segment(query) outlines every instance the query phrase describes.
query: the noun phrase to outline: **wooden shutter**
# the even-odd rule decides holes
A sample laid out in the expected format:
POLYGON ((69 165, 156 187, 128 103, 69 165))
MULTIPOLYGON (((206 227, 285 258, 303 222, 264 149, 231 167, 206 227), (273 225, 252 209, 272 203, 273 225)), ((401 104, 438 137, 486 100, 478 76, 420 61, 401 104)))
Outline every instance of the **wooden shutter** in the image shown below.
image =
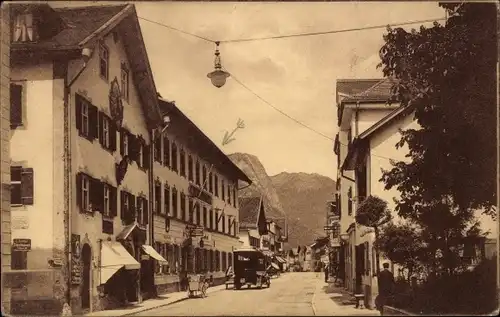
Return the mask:
POLYGON ((110 137, 109 138, 110 144, 109 149, 114 152, 117 148, 117 142, 116 135, 117 131, 115 122, 114 121, 107 118, 108 122, 109 130, 110 137))
POLYGON ((108 185, 109 191, 109 200, 110 212, 110 216, 114 218, 115 217, 117 216, 117 188, 110 185, 108 185))
POLYGON ((81 132, 82 124, 82 98, 80 95, 76 94, 75 95, 75 103, 76 129, 80 132, 81 132))
POLYGON ((18 126, 22 125, 23 98, 23 86, 18 84, 10 83, 10 96, 11 100, 10 117, 10 124, 12 128, 16 128, 18 126))
POLYGON ((25 205, 33 205, 34 195, 34 175, 33 168, 23 168, 21 174, 21 186, 22 204, 25 205))
POLYGON ((145 224, 147 225, 149 221, 149 215, 148 200, 144 198, 142 199, 143 207, 143 216, 142 214, 143 220, 143 224, 145 224))
POLYGON ((136 219, 137 215, 136 205, 135 200, 136 202, 136 197, 132 194, 128 194, 129 202, 129 206, 130 210, 129 211, 129 215, 130 215, 132 219, 136 219))
MULTIPOLYGON (((99 143, 104 146, 105 142, 104 144, 103 127, 103 122, 105 119, 104 115, 105 116, 102 112, 98 111, 98 116, 97 114, 98 120, 98 135, 99 143)), ((109 131, 108 132, 109 134, 109 131)))
POLYGON ((145 169, 149 169, 150 167, 150 152, 151 148, 150 145, 144 144, 143 145, 143 164, 145 169))
POLYGON ((81 173, 77 173, 76 176, 76 190, 77 202, 77 206, 81 207, 82 197, 82 175, 81 173))
POLYGON ((128 135, 128 144, 129 150, 128 148, 130 159, 137 162, 138 161, 139 147, 139 141, 137 137, 131 133, 127 131, 128 135))
POLYGON ((170 143, 168 138, 167 137, 163 137, 163 162, 164 166, 170 167, 170 143))
POLYGON ((127 194, 125 191, 121 190, 120 193, 120 216, 122 220, 126 220, 127 216, 128 210, 125 209, 125 201, 128 199, 127 194))
POLYGON ((127 134, 125 130, 123 128, 121 129, 120 130, 120 155, 123 156, 124 156, 125 150, 124 138, 127 134))
POLYGON ((104 185, 99 179, 91 178, 90 179, 90 203, 92 204, 92 208, 93 210, 97 210, 102 213, 103 212, 104 192, 104 185))

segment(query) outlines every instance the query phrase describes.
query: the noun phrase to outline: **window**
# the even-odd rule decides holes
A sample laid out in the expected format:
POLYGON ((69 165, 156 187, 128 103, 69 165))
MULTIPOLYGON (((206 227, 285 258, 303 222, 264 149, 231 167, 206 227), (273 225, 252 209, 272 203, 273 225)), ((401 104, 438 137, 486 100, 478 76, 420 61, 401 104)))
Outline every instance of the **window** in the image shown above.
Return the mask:
POLYGON ((82 211, 87 212, 85 211, 90 211, 90 194, 89 192, 90 182, 89 178, 86 175, 82 175, 81 180, 82 198, 81 203, 82 211))
POLYGON ((127 130, 122 129, 120 135, 121 133, 121 155, 124 157, 129 155, 129 143, 130 145, 129 138, 129 134, 127 130))
POLYGON ((79 132, 79 135, 91 141, 99 137, 100 138, 99 128, 99 111, 97 107, 93 105, 79 94, 75 94, 76 121, 76 127, 79 132))
POLYGON ((172 145, 172 170, 176 172, 178 172, 178 162, 177 151, 177 147, 176 143, 173 142, 172 145))
POLYGON ((127 102, 129 99, 129 72, 127 68, 124 63, 122 63, 121 70, 121 90, 122 96, 127 102))
POLYGON ((181 191, 180 198, 180 202, 181 214, 181 218, 184 222, 186 219, 186 196, 183 191, 182 193, 181 191))
POLYGON ((194 223, 194 215, 193 204, 193 200, 190 198, 188 198, 188 205, 189 219, 189 223, 194 223))
POLYGON ((99 71, 100 69, 100 75, 103 79, 108 80, 109 72, 109 51, 107 47, 102 43, 100 43, 99 46, 99 50, 100 66, 99 71))
POLYGON ((21 84, 11 83, 10 86, 10 122, 11 128, 15 129, 17 127, 23 125, 23 114, 24 102, 23 85, 21 84))
POLYGON ((227 187, 227 196, 228 204, 231 205, 231 187, 229 184, 227 187))
POLYGON ((221 218, 222 224, 222 231, 220 232, 225 233, 226 229, 226 216, 224 215, 222 215, 222 220, 221 218))
POLYGON ((225 182, 222 178, 221 181, 221 186, 222 200, 225 201, 225 196, 226 192, 224 191, 226 190, 225 186, 225 182))
POLYGON ((222 252, 222 271, 226 272, 224 271, 226 271, 227 261, 226 252, 222 252))
POLYGON ((195 181, 197 185, 201 185, 200 180, 200 162, 198 161, 196 161, 195 168, 195 181))
POLYGON ((144 148, 143 144, 140 144, 138 147, 139 150, 137 163, 140 168, 144 167, 144 148))
POLYGON ((214 227, 213 229, 216 231, 218 231, 219 225, 218 227, 219 219, 219 215, 218 211, 215 211, 214 227))
POLYGON ((159 214, 161 214, 162 203, 161 190, 161 184, 160 182, 156 182, 155 185, 155 192, 154 190, 155 196, 155 208, 154 213, 159 214))
POLYGON ((175 186, 174 188, 173 186, 172 191, 172 212, 174 217, 176 217, 178 213, 178 192, 175 186))
POLYGON ((136 199, 134 195, 125 191, 124 192, 122 189, 120 198, 121 204, 121 218, 124 225, 128 225, 132 223, 136 220, 136 199))
POLYGON ((203 225, 204 227, 208 227, 207 218, 207 208, 205 205, 203 208, 203 225))
POLYGON ((359 167, 359 169, 356 169, 356 175, 357 195, 356 193, 357 199, 357 203, 359 204, 363 202, 367 195, 367 174, 366 165, 359 167))
POLYGON ((234 236, 237 236, 239 232, 238 233, 239 229, 239 223, 236 221, 235 220, 233 224, 234 228, 234 236))
POLYGON ((219 184, 218 177, 215 173, 214 178, 214 186, 215 196, 218 197, 219 197, 219 190, 218 186, 219 184))
POLYGON ((215 269, 216 271, 220 271, 220 251, 217 250, 215 256, 216 254, 215 259, 216 257, 215 261, 216 265, 215 269))
POLYGON ((162 164, 162 159, 161 146, 162 140, 160 137, 156 137, 154 141, 154 160, 159 163, 162 164))
POLYGON ((233 206, 236 207, 237 205, 237 184, 232 188, 233 192, 233 206))
POLYGON ((169 167, 171 166, 170 153, 170 142, 168 138, 164 136, 163 139, 163 162, 164 166, 168 166, 169 167))
POLYGON ((208 188, 209 192, 212 193, 213 193, 213 176, 212 172, 209 172, 208 188))
MULTIPOLYGON (((154 244, 154 249, 160 254, 164 253, 163 252, 163 245, 159 242, 155 241, 154 244)), ((158 274, 162 274, 162 266, 159 261, 155 261, 155 273, 158 274)))
POLYGON ((112 151, 116 151, 116 128, 114 124, 108 116, 102 112, 99 112, 98 117, 99 115, 99 139, 100 143, 104 148, 112 151))
POLYGON ((188 158, 188 172, 187 170, 188 179, 189 181, 193 181, 193 159, 191 155, 189 155, 188 158))
POLYGON ((349 187, 348 192, 348 215, 352 215, 352 187, 349 187))
POLYGON ((207 167, 204 165, 203 164, 202 175, 203 189, 207 190, 208 186, 207 181, 207 167))
POLYGON ((146 198, 142 197, 137 197, 137 220, 139 224, 143 225, 147 225, 148 223, 148 202, 146 198))
POLYGON ((103 188, 103 212, 102 210, 103 215, 109 217, 111 213, 110 204, 110 190, 108 185, 104 183, 103 188))
POLYGON ((33 205, 34 195, 34 173, 32 168, 23 168, 19 166, 11 166, 11 205, 33 205))
POLYGON ((33 14, 29 13, 27 14, 20 14, 16 16, 14 20, 13 35, 13 42, 21 42, 34 41, 36 40, 36 36, 34 32, 33 14))
POLYGON ((231 234, 231 220, 229 216, 227 219, 227 221, 228 227, 227 225, 228 230, 227 233, 230 234, 231 234))
POLYGON ((164 202, 165 208, 164 206, 165 212, 165 213, 168 217, 171 213, 170 204, 170 188, 168 184, 169 183, 166 183, 164 189, 164 202))
POLYGON ((186 166, 185 162, 186 160, 185 153, 184 149, 181 149, 180 152, 180 175, 185 177, 186 175, 186 166))
POLYGON ((196 223, 197 225, 201 225, 201 208, 199 203, 196 203, 196 223))
POLYGON ((27 259, 28 251, 22 251, 14 250, 14 248, 12 248, 11 255, 11 269, 14 270, 26 270, 27 268, 27 259))
POLYGON ((211 229, 212 230, 214 226, 213 224, 214 220, 214 213, 213 209, 210 209, 209 216, 209 229, 211 229))
POLYGON ((231 266, 232 268, 233 264, 233 255, 232 253, 228 253, 228 260, 229 264, 228 262, 229 266, 231 266))

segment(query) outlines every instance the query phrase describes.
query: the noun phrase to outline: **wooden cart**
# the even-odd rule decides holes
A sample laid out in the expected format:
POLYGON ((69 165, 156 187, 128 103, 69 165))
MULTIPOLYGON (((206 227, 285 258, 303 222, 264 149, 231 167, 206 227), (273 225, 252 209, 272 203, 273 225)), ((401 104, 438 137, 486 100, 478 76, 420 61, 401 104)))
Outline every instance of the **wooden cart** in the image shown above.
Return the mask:
POLYGON ((198 274, 196 275, 190 275, 188 278, 189 281, 188 286, 188 297, 191 298, 197 296, 201 297, 205 297, 207 296, 206 292, 208 288, 209 284, 208 281, 204 275, 198 274))

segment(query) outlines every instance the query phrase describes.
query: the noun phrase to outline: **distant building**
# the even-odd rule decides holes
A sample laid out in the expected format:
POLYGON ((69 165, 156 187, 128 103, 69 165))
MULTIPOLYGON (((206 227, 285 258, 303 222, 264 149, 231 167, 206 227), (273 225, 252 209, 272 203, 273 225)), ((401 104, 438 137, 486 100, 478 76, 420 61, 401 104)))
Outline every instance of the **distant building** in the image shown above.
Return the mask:
POLYGON ((263 200, 263 196, 259 196, 255 197, 247 197, 239 199, 240 203, 239 214, 240 221, 239 238, 243 245, 244 246, 252 246, 260 249, 264 245, 265 245, 263 237, 267 234, 268 230, 263 200))

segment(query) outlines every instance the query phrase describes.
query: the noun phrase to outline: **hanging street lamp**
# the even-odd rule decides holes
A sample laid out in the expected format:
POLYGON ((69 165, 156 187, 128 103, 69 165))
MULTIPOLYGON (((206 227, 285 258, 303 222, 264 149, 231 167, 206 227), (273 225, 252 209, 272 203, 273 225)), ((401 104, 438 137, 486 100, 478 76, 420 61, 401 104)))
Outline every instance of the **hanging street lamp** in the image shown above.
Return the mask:
POLYGON ((226 79, 231 76, 230 75, 230 74, 222 69, 219 47, 220 42, 215 42, 216 46, 215 55, 214 66, 215 70, 207 74, 207 77, 210 78, 212 83, 215 87, 220 88, 226 83, 226 79))

